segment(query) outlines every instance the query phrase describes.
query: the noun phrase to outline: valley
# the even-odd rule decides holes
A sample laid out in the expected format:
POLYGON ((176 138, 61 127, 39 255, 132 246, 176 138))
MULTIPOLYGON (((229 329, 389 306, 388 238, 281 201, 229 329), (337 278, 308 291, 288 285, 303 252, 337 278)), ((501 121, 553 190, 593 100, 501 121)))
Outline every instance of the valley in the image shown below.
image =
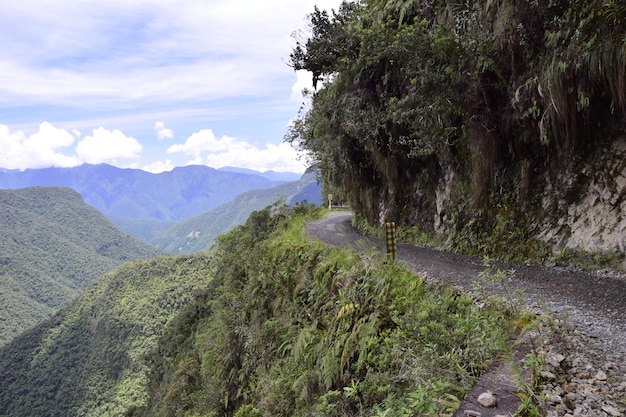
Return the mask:
POLYGON ((6 344, 22 332, 49 318, 88 288, 103 274, 126 261, 172 253, 190 253, 208 251, 218 236, 245 222, 250 213, 280 201, 293 205, 306 201, 321 202, 320 187, 313 173, 306 174, 296 181, 282 181, 289 175, 269 174, 272 179, 261 177, 261 173, 220 171, 204 168, 193 168, 161 176, 104 166, 85 166, 74 169, 50 169, 0 173, 0 187, 15 187, 0 191, 0 225, 4 232, 0 238, 1 257, 0 262, 0 345, 6 344), (107 217, 86 203, 87 199, 113 216, 125 207, 137 208, 125 212, 127 217, 107 217), (206 212, 190 217, 189 207, 183 209, 179 198, 185 198, 188 204, 206 212), (170 194, 162 195, 159 189, 168 189, 170 194), (168 216, 179 221, 158 220, 168 216), (157 181, 148 188, 145 182, 157 181), (218 204, 232 196, 232 201, 218 204), (240 188, 246 191, 233 196, 240 188))

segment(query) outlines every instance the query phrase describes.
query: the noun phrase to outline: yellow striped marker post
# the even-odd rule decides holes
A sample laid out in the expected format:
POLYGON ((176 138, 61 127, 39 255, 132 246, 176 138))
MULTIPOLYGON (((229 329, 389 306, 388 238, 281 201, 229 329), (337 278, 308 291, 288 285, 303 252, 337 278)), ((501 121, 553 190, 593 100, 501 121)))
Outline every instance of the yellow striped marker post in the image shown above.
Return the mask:
POLYGON ((385 222, 386 239, 387 253, 389 258, 393 261, 395 261, 396 257, 395 229, 395 222, 385 222))

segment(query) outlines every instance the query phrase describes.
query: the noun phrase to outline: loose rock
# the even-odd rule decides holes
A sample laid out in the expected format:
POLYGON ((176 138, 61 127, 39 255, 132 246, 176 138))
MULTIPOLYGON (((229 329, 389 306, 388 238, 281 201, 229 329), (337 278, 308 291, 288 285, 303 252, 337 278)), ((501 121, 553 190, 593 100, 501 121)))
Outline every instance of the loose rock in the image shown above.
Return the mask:
POLYGON ((619 417, 623 416, 623 413, 622 413, 614 407, 606 405, 602 407, 602 410, 614 417, 619 417))
POLYGON ((497 399, 492 393, 488 391, 479 395, 478 400, 477 398, 478 403, 484 407, 488 408, 492 408, 497 406, 497 399))
POLYGON ((546 362, 556 368, 560 367, 561 362, 565 359, 565 356, 561 354, 550 354, 546 356, 546 362))
POLYGON ((607 380, 607 376, 605 372, 601 370, 597 372, 595 376, 595 379, 599 381, 605 381, 607 380))

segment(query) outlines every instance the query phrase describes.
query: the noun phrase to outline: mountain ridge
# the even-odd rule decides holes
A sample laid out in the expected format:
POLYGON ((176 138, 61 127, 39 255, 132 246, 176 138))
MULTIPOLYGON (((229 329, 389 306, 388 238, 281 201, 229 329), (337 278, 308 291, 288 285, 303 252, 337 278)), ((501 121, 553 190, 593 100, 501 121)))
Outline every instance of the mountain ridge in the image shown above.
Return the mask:
POLYGON ((133 404, 142 401, 144 386, 144 372, 147 366, 143 355, 154 347, 162 334, 183 306, 193 303, 198 289, 209 284, 206 273, 210 268, 211 258, 207 253, 175 257, 167 256, 128 262, 105 274, 68 306, 47 320, 17 337, 14 341, 0 348, 0 378, 4 387, 0 392, 0 415, 23 416, 79 416, 124 415, 123 411, 133 404), (19 387, 19 381, 30 381, 28 388, 19 387))
POLYGON ((82 195, 86 202, 99 210, 108 217, 140 220, 179 221, 211 209, 250 189, 271 187, 280 183, 257 174, 222 171, 202 165, 191 165, 156 174, 136 169, 120 168, 105 164, 93 165, 85 164, 74 168, 52 168, 0 171, 0 188, 15 189, 36 186, 65 186, 73 189, 82 195))
POLYGON ((496 308, 477 308, 473 299, 450 288, 426 287, 425 279, 414 276, 398 264, 359 256, 355 252, 329 247, 309 238, 302 228, 307 221, 322 215, 319 207, 299 205, 291 209, 281 206, 254 212, 245 223, 220 238, 214 251, 130 262, 105 275, 68 308, 0 350, 0 416, 33 417, 126 415, 131 416, 172 416, 347 415, 370 415, 373 409, 407 409, 421 415, 427 407, 441 414, 453 406, 487 365, 484 360, 502 349, 501 344, 508 339, 512 326, 496 308), (351 388, 363 391, 362 396, 352 395, 351 388), (412 403, 418 391, 423 401, 412 403), (397 381, 411 371, 410 377, 397 381))

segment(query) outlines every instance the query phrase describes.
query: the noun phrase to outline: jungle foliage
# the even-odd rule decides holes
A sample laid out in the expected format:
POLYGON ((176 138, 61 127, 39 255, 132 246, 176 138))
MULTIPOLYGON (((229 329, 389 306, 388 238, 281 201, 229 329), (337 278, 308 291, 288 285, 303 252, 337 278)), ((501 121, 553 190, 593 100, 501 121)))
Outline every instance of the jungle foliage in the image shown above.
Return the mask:
POLYGON ((194 303, 199 291, 207 286, 211 276, 211 255, 203 254, 172 257, 165 257, 129 262, 106 274, 72 303, 48 320, 22 334, 0 349, 0 416, 14 417, 121 416, 130 409, 147 401, 147 377, 149 365, 145 358, 183 307, 194 303))
POLYGON ((0 347, 23 331, 50 317, 61 308, 67 305, 104 273, 129 260, 157 256, 162 252, 116 229, 100 212, 85 203, 79 194, 68 188, 58 187, 32 187, 18 190, 0 190, 0 322, 0 347))
POLYGON ((320 210, 299 205, 289 212, 285 207, 275 206, 252 214, 245 224, 218 239, 212 270, 214 275, 207 289, 175 319, 150 355, 149 402, 128 412, 134 416, 379 416, 444 415, 454 409, 494 357, 505 345, 511 332, 510 313, 491 304, 483 305, 450 287, 429 285, 396 264, 337 248, 329 248, 319 242, 308 239, 304 233, 303 223, 320 210))
POLYGON ((626 99, 626 5, 618 0, 362 0, 343 3, 339 10, 331 13, 317 9, 310 15, 311 35, 299 40, 290 57, 293 69, 311 71, 316 89, 309 93, 311 100, 285 138, 310 152, 314 161, 320 164, 326 189, 342 197, 372 225, 385 218, 429 232, 447 230, 455 247, 471 245, 473 250, 487 236, 513 236, 517 242, 532 234, 526 221, 541 213, 539 198, 545 179, 550 173, 575 170, 579 163, 625 131, 626 99))

